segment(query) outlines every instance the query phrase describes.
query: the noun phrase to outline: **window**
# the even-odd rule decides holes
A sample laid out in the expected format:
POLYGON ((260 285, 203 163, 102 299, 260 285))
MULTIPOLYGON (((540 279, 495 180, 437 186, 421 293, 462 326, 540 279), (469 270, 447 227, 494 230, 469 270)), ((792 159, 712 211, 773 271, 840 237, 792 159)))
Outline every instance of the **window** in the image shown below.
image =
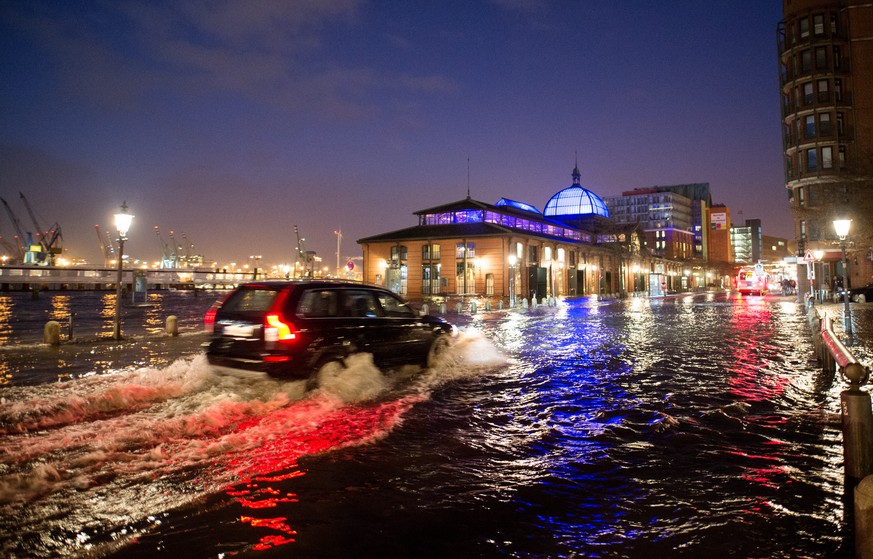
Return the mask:
POLYGON ((537 248, 539 247, 533 246, 528 246, 528 265, 538 265, 538 253, 537 248))
POLYGON ((819 123, 820 135, 825 136, 832 135, 831 113, 819 113, 819 123))
POLYGON ((806 167, 808 171, 817 171, 817 153, 815 148, 806 151, 806 167))
POLYGON ((844 135, 844 112, 837 112, 836 120, 837 122, 837 133, 840 137, 844 135))
POLYGON ((801 72, 807 72, 811 71, 812 67, 812 53, 808 49, 801 52, 800 55, 801 72))
POLYGON ((797 199, 798 207, 804 208, 805 204, 805 188, 803 187, 798 187, 797 192, 797 199))
POLYGON ((841 67, 841 63, 840 50, 839 46, 834 45, 832 48, 833 52, 833 64, 835 69, 839 68, 841 67))
POLYGON ((809 115, 805 117, 805 133, 807 138, 814 138, 816 134, 815 133, 815 115, 809 115))
POLYGON ((835 100, 839 102, 842 100, 842 79, 834 79, 834 86, 835 100))
POLYGON ((428 295, 438 293, 438 266, 433 266, 429 264, 422 265, 422 287, 421 291, 423 295, 428 295))
POLYGON ((426 244, 422 246, 422 260, 440 260, 440 244, 426 244))
POLYGON ((391 246, 391 260, 395 262, 407 260, 407 246, 391 246))
POLYGON ((824 35, 824 14, 817 14, 813 16, 813 31, 814 35, 824 35))
POLYGON ((832 147, 827 146, 821 148, 822 154, 821 161, 822 159, 822 169, 830 169, 833 167, 832 152, 832 147))
POLYGON ((817 82, 818 98, 819 102, 827 102, 829 99, 829 84, 828 80, 824 79, 825 80, 818 80, 817 82))
POLYGON ((338 308, 338 291, 327 291, 309 290, 304 293, 298 306, 297 314, 304 317, 313 318, 336 317, 338 308))
POLYGON ((809 35, 809 18, 801 18, 799 22, 800 34, 800 38, 807 38, 809 35))
POLYGON ((803 98, 804 104, 808 105, 813 103, 813 86, 812 82, 803 84, 803 98))
POLYGON ((839 146, 838 151, 838 161, 840 168, 841 168, 845 167, 846 161, 846 150, 845 146, 839 146))
POLYGON ((826 47, 816 47, 815 52, 815 65, 817 69, 823 69, 827 67, 827 54, 826 47))
POLYGON ((485 294, 489 296, 494 295, 494 273, 487 273, 485 280, 485 294))
POLYGON ((467 243, 466 246, 462 243, 458 243, 456 246, 456 259, 463 259, 465 258, 470 259, 475 258, 475 243, 467 243))
POLYGON ((378 301, 385 316, 392 317, 396 317, 411 318, 416 316, 415 312, 409 305, 397 298, 389 294, 379 293, 377 296, 378 301))
POLYGON ((344 292, 343 316, 363 318, 374 318, 383 315, 381 308, 377 303, 373 293, 369 291, 359 290, 348 290, 344 292))
POLYGON ((837 18, 836 14, 830 14, 830 22, 831 34, 836 36, 837 32, 837 18))

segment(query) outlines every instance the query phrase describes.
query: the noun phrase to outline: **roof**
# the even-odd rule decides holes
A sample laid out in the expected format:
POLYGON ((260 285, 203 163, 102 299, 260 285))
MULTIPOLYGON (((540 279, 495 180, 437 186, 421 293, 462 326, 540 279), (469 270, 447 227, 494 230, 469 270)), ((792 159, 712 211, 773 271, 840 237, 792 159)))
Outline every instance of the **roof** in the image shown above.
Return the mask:
POLYGON ((403 229, 367 237, 357 240, 358 244, 381 242, 397 242, 413 240, 427 240, 510 235, 554 239, 570 243, 570 239, 531 231, 526 231, 505 227, 492 223, 481 223, 464 223, 429 225, 420 225, 403 229))

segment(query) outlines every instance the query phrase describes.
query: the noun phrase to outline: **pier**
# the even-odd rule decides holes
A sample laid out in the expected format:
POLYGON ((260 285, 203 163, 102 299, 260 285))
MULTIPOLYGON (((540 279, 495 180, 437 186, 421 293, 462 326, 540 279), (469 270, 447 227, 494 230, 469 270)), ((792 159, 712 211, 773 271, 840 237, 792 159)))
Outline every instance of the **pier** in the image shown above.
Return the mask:
MULTIPOLYGON (((0 291, 83 290, 110 290, 116 288, 118 269, 110 268, 58 267, 46 266, 2 266, 0 270, 0 291)), ((171 289, 230 288, 243 281, 252 280, 252 273, 236 273, 213 270, 189 269, 124 269, 122 273, 122 284, 128 288, 137 291, 171 289)))

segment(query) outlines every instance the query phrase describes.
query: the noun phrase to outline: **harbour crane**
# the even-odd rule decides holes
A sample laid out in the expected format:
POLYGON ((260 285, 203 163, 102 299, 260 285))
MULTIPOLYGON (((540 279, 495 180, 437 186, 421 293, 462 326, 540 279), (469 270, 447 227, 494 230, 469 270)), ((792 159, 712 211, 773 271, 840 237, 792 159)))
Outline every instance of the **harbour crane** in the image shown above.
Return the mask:
POLYGON ((111 266, 116 257, 116 253, 114 244, 109 231, 107 230, 102 235, 99 224, 95 224, 96 235, 97 235, 99 245, 104 258, 104 265, 107 267, 111 266))
POLYGON ((298 227, 296 224, 294 228, 296 239, 296 254, 295 271, 297 267, 296 263, 302 263, 303 269, 303 277, 312 277, 311 264, 313 260, 310 255, 311 252, 304 251, 304 243, 305 239, 300 236, 298 227))
POLYGON ((18 259, 24 263, 27 249, 24 245, 26 238, 21 228, 21 225, 19 220, 5 199, 0 196, 0 201, 3 204, 15 230, 16 235, 18 259))
POLYGON ((61 249, 54 244, 63 239, 60 227, 56 221, 49 231, 43 231, 38 222, 35 214, 29 202, 23 193, 19 192, 20 197, 28 213, 35 228, 41 250, 37 254, 37 260, 40 262, 47 261, 49 265, 53 265, 55 255, 63 253, 61 249))
MULTIPOLYGON (((161 234, 157 224, 154 228, 156 235, 160 242, 162 253, 162 257, 161 268, 175 268, 174 250, 171 249, 167 242, 165 242, 161 234)), ((172 230, 169 234, 172 240, 172 230)))

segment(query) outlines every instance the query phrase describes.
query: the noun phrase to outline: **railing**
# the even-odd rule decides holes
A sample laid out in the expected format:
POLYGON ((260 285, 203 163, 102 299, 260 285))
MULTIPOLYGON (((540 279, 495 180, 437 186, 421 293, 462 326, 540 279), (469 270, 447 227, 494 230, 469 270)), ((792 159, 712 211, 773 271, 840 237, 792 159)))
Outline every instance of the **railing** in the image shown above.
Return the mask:
POLYGON ((832 373, 838 368, 842 377, 850 386, 841 392, 841 417, 844 457, 844 473, 848 489, 853 487, 853 499, 856 559, 868 559, 873 557, 873 507, 873 411, 870 394, 860 389, 869 379, 871 369, 860 364, 850 350, 833 332, 831 318, 825 313, 820 319, 820 327, 815 338, 819 359, 825 371, 832 373))
MULTIPOLYGON (((32 266, 2 266, 0 270, 0 286, 18 286, 15 288, 63 288, 67 286, 74 288, 101 289, 116 285, 118 270, 110 268, 91 268, 32 266)), ((159 270, 125 269, 122 272, 122 284, 132 284, 136 278, 144 278, 149 288, 216 286, 230 286, 252 279, 252 273, 227 273, 208 270, 159 270)))

